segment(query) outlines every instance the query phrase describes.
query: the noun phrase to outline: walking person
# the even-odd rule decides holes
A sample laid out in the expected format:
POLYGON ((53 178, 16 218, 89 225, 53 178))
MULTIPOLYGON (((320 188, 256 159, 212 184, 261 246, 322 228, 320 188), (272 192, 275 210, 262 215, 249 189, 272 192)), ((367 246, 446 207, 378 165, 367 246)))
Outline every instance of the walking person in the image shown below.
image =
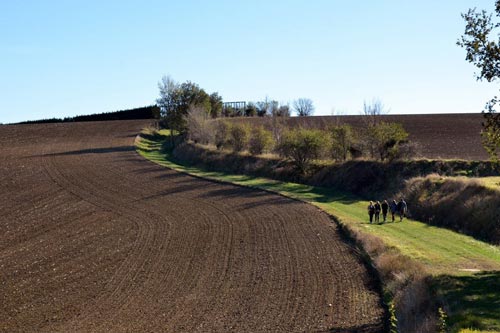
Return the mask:
POLYGON ((369 202, 368 210, 370 225, 373 221, 373 217, 375 212, 375 207, 372 201, 369 202))
POLYGON ((381 205, 379 201, 377 201, 374 206, 375 210, 375 223, 380 223, 379 218, 380 220, 381 205))
POLYGON ((392 222, 395 222, 395 217, 397 210, 397 204, 396 200, 393 200, 390 204, 390 209, 392 217, 392 222))
POLYGON ((400 219, 400 223, 406 215, 407 207, 407 205, 403 198, 401 198, 398 204, 398 210, 400 219))
POLYGON ((387 200, 384 200, 381 205, 382 210, 383 222, 384 223, 386 223, 387 215, 389 207, 387 200))

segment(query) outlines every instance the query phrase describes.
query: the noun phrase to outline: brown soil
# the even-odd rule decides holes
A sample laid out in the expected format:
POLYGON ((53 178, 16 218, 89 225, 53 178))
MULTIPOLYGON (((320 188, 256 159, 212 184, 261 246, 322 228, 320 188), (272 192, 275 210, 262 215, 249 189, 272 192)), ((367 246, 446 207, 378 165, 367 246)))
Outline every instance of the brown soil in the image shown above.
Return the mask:
POLYGON ((384 313, 379 295, 367 270, 352 247, 343 240, 327 216, 311 206, 264 192, 201 180, 159 167, 139 157, 133 149, 134 136, 148 123, 142 121, 0 126, 0 174, 2 179, 0 197, 0 332, 302 332, 321 331, 344 332, 378 332, 383 330, 384 313))

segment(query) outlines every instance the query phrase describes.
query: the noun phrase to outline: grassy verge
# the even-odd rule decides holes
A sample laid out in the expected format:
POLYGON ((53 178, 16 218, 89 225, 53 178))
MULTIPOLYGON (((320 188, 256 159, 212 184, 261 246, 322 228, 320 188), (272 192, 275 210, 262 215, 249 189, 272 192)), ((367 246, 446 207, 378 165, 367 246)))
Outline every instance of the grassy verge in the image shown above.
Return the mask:
POLYGON ((500 177, 496 176, 492 176, 488 177, 484 177, 476 178, 485 186, 496 190, 500 190, 500 177))
MULTIPOLYGON (((479 272, 500 270, 500 249, 467 236, 449 230, 431 226, 417 221, 407 220, 401 223, 371 224, 367 223, 366 203, 355 196, 335 190, 257 177, 211 172, 177 163, 170 159, 170 155, 161 149, 167 137, 160 134, 149 134, 136 141, 138 153, 150 160, 161 165, 196 176, 271 191, 315 205, 336 218, 339 223, 348 227, 357 238, 373 237, 382 240, 384 247, 396 252, 419 264, 434 280, 433 284, 437 294, 445 300, 449 314, 448 325, 457 328, 466 328, 500 330, 500 306, 492 306, 486 312, 483 305, 491 303, 492 283, 486 283, 485 276, 500 277, 497 273, 484 274, 479 272), (473 297, 468 294, 473 285, 476 291, 473 297), (465 317, 471 320, 461 320, 465 317)), ((368 253, 375 251, 369 249, 368 253)))

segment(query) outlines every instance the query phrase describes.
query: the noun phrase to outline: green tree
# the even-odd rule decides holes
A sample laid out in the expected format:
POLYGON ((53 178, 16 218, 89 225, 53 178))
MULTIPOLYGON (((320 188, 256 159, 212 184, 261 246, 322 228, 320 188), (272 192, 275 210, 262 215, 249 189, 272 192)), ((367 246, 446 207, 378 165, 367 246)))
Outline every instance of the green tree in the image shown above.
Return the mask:
POLYGON ((345 124, 333 127, 330 129, 330 133, 332 146, 331 154, 332 152, 332 157, 336 160, 344 161, 348 159, 350 152, 355 140, 354 137, 354 133, 350 125, 345 124))
POLYGON ((232 148, 234 152, 239 152, 243 150, 247 147, 249 139, 250 129, 247 124, 241 124, 235 123, 230 126, 229 132, 229 141, 232 148))
POLYGON ((257 115, 258 110, 256 104, 252 102, 248 102, 245 111, 245 116, 249 117, 253 117, 257 115))
POLYGON ((191 107, 200 107, 204 109, 207 114, 210 114, 211 109, 210 96, 201 88, 195 83, 188 81, 181 84, 180 87, 180 99, 178 107, 181 114, 185 116, 188 112, 191 107))
POLYGON ((211 107, 210 114, 212 118, 217 118, 221 116, 223 107, 223 100, 221 96, 216 92, 210 94, 209 98, 211 107))
POLYGON ((394 123, 380 122, 368 128, 369 136, 372 141, 375 151, 378 155, 379 159, 383 161, 386 159, 392 159, 398 155, 399 145, 403 142, 408 138, 408 133, 404 129, 402 125, 398 123, 394 123))
POLYGON ((288 104, 283 104, 278 107, 275 113, 273 113, 273 116, 282 117, 289 117, 291 113, 290 110, 290 108, 288 104))
POLYGON ((188 81, 184 83, 179 84, 170 77, 164 76, 159 84, 160 96, 157 100, 158 105, 160 108, 162 117, 166 122, 172 133, 176 131, 181 134, 185 134, 187 132, 188 128, 187 116, 190 108, 202 108, 208 115, 211 110, 210 96, 196 84, 188 81))
POLYGON ((272 133, 264 128, 263 126, 259 126, 252 130, 251 135, 249 142, 249 150, 252 155, 259 155, 267 151, 272 145, 273 140, 272 137, 272 133))
POLYGON ((174 131, 178 129, 181 125, 181 121, 177 106, 178 106, 180 95, 179 84, 173 80, 170 76, 163 76, 161 81, 157 84, 160 92, 160 96, 157 100, 157 104, 160 108, 160 114, 162 119, 166 121, 167 125, 170 129, 171 133, 170 137, 173 144, 174 136, 174 131))
POLYGON ((305 129, 293 129, 283 133, 277 147, 278 153, 282 156, 290 159, 300 174, 304 174, 308 171, 312 161, 321 157, 325 151, 325 142, 327 142, 326 136, 324 132, 319 130, 305 129))
MULTIPOLYGON (((457 43, 466 50, 466 60, 480 69, 480 73, 476 73, 476 79, 490 82, 494 81, 500 77, 500 36, 496 34, 498 40, 492 40, 493 31, 500 27, 500 22, 493 22, 493 14, 489 14, 484 10, 477 12, 476 9, 469 9, 468 13, 463 13, 462 16, 466 23, 465 31, 457 43)), ((498 99, 496 96, 486 103, 483 113, 485 120, 483 123, 483 129, 481 133, 483 141, 483 146, 489 154, 492 160, 498 162, 499 158, 498 154, 500 149, 500 116, 497 112, 498 99)), ((495 0, 495 16, 500 17, 500 0, 495 0)))

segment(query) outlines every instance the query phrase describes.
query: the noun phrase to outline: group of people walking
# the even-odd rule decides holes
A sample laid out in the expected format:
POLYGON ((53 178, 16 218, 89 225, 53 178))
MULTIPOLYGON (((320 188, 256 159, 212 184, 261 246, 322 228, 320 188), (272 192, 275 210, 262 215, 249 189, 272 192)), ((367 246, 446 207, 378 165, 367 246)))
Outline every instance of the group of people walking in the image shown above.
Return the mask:
POLYGON ((387 215, 390 210, 392 218, 392 222, 395 222, 395 215, 399 216, 401 222, 407 214, 407 204, 402 197, 398 203, 396 200, 392 200, 389 204, 385 199, 381 204, 380 201, 372 202, 371 200, 368 207, 368 211, 370 223, 380 223, 380 214, 382 213, 383 223, 387 222, 387 215))

